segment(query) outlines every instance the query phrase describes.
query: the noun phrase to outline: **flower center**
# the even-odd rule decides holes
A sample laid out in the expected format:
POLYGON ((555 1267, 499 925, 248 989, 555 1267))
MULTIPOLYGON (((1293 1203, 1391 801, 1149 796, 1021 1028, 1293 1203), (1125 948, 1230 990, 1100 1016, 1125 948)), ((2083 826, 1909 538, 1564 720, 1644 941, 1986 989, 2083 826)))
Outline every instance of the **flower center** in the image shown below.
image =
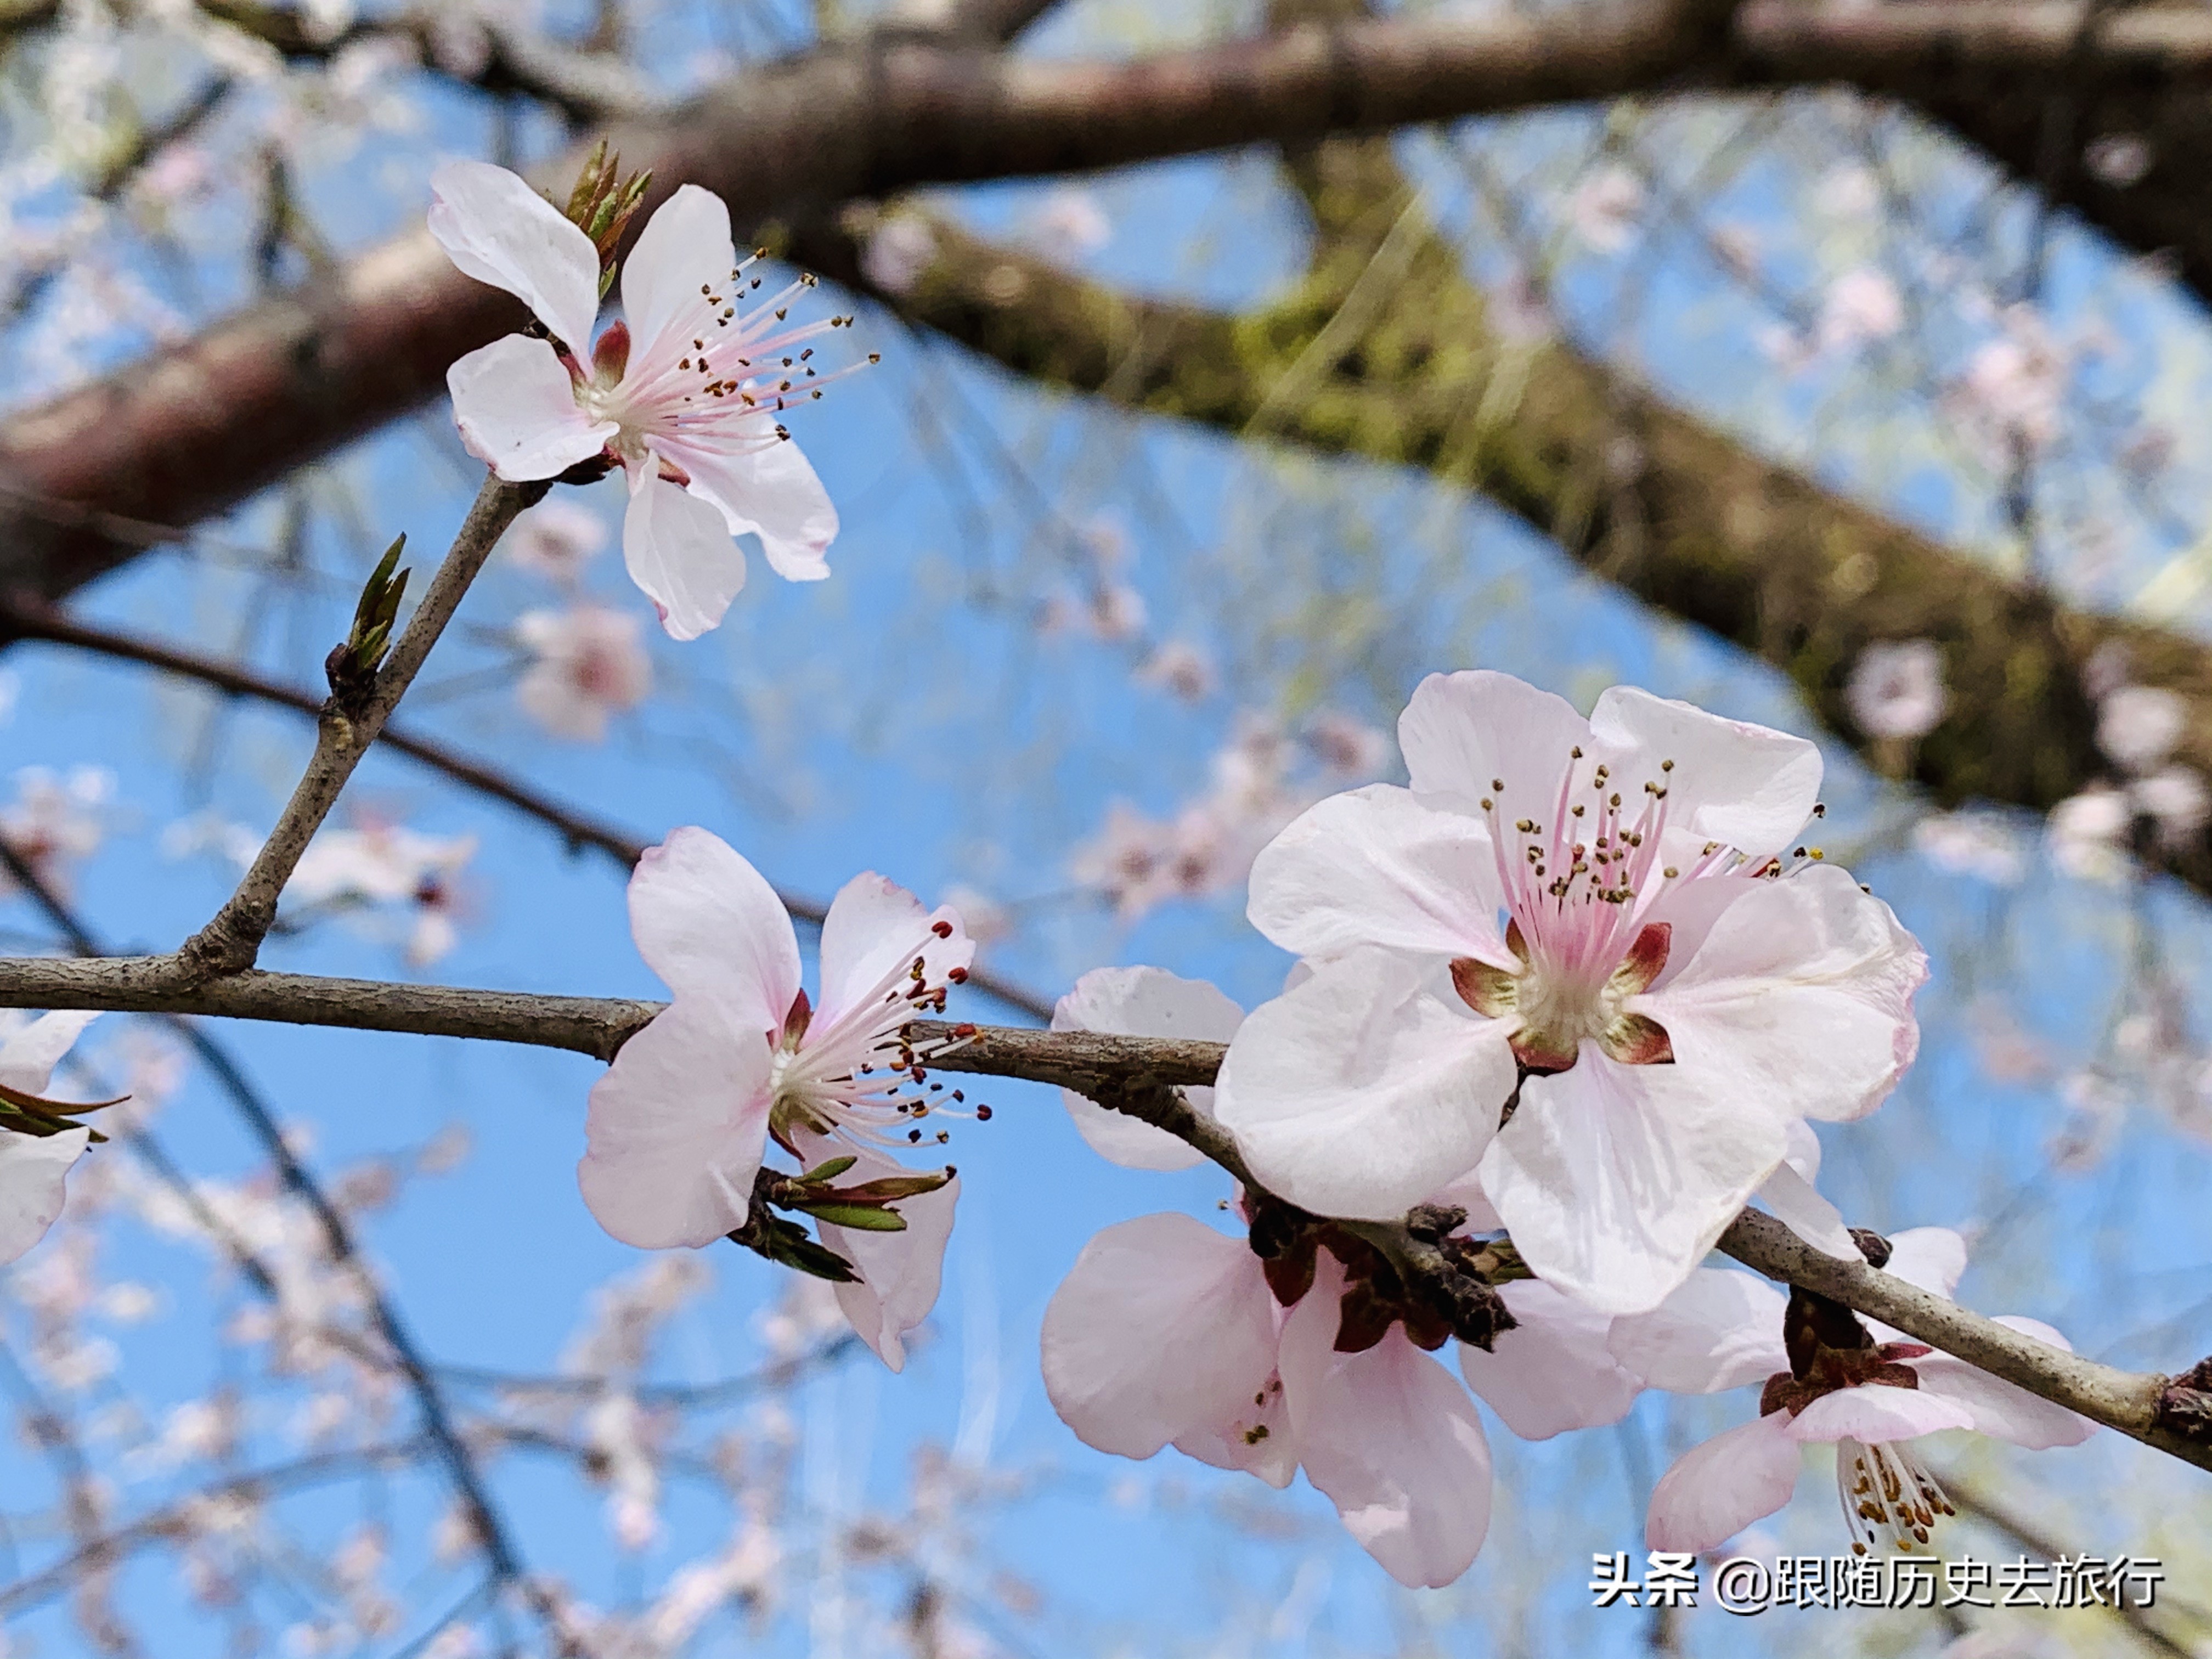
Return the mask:
POLYGON ((1553 1073, 1573 1066, 1583 1042, 1594 1041, 1609 1058, 1624 1064, 1667 1064, 1674 1059, 1669 1036, 1656 1021, 1626 1010, 1627 1000, 1649 988, 1668 963, 1672 927, 1644 920, 1667 883, 1734 868, 1741 856, 1719 843, 1708 843, 1688 872, 1661 862, 1673 760, 1640 784, 1640 804, 1632 813, 1609 764, 1587 761, 1582 747, 1571 747, 1543 811, 1507 818, 1507 780, 1495 777, 1480 805, 1486 817, 1509 918, 1506 941, 1519 965, 1509 969, 1468 957, 1452 963, 1453 979, 1462 1000, 1479 1013, 1516 1022, 1511 1046, 1527 1071, 1553 1073))
MULTIPOLYGON (((957 1025, 948 1038, 918 1043, 909 1030, 915 1018, 945 1011, 949 985, 964 981, 966 970, 955 967, 939 981, 927 973, 926 951, 919 945, 864 996, 832 1019, 817 1022, 805 992, 798 993, 780 1032, 767 1034, 771 1048, 770 1133, 797 1157, 791 1138, 795 1129, 878 1146, 919 1143, 925 1136, 919 1121, 932 1115, 963 1116, 964 1092, 929 1080, 927 1062, 973 1038, 974 1025, 957 1025)), ((939 938, 950 936, 950 924, 939 922, 939 938)), ((941 1144, 948 1137, 941 1129, 933 1138, 941 1144)))

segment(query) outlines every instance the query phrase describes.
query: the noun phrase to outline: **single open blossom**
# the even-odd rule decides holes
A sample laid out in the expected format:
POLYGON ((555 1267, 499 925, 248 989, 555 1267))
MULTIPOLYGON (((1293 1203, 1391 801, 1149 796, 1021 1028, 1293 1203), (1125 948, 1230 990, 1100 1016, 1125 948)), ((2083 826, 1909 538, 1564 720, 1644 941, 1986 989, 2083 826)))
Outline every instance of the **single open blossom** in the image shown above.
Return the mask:
MULTIPOLYGON (((286 897, 295 903, 337 908, 365 908, 379 913, 374 921, 400 923, 398 940, 407 964, 416 969, 428 968, 450 952, 459 942, 459 896, 455 880, 477 848, 475 836, 436 837, 398 825, 380 823, 353 830, 324 830, 312 841, 285 888, 286 897)), ((257 848, 240 843, 234 849, 241 863, 249 863, 257 848)))
POLYGON ((1854 720, 1869 738, 1914 740, 1929 733, 1942 720, 1948 702, 1939 648, 1929 640, 1877 642, 1866 647, 1856 662, 1845 689, 1845 701, 1854 720))
MULTIPOLYGON (((1838 1490, 1856 1553, 1864 1554, 1887 1542, 1905 1552, 1925 1547, 1936 1517, 1953 1511, 1911 1443, 1943 1429, 1967 1429, 2034 1449, 2081 1443, 2094 1431, 2088 1421, 2027 1391, 1830 1304, 1808 1315, 1794 1341, 1785 1341, 1784 1315, 1791 1301, 1765 1280, 1729 1269, 1701 1269, 1653 1312, 1616 1321, 1608 1346, 1614 1358, 1656 1387, 1688 1394, 1764 1383, 1759 1417, 1691 1449, 1671 1468, 1655 1489, 1646 1527, 1651 1549, 1705 1552, 1784 1505, 1792 1495, 1803 1444, 1831 1442, 1836 1446, 1838 1490)), ((1884 1270, 1948 1299, 1966 1263, 1965 1242, 1948 1229, 1922 1227, 1896 1235, 1884 1270)), ((2071 1351, 2060 1333, 2034 1320, 2008 1316, 1996 1322, 2063 1351, 2071 1351)))
MULTIPOLYGON (((755 1177, 771 1138, 809 1170, 843 1155, 860 1160, 846 1180, 857 1183, 886 1173, 888 1149, 923 1140, 927 1119, 948 1113, 915 1073, 929 1056, 904 1036, 914 1019, 942 1009, 946 987, 964 979, 975 950, 951 909, 927 912, 908 891, 871 872, 855 878, 836 895, 821 932, 819 1006, 802 990, 797 938, 782 902, 751 864, 708 830, 687 827, 643 855, 629 885, 632 931, 643 958, 672 989, 672 1003, 627 1043, 591 1093, 579 1182, 591 1212, 616 1239, 644 1249, 708 1245, 747 1221, 755 1177)), ((957 1181, 897 1205, 904 1231, 867 1233, 823 1224, 822 1240, 860 1271, 860 1283, 836 1286, 840 1302, 859 1333, 895 1370, 904 1364, 901 1339, 933 1306, 957 1191, 957 1181)))
MULTIPOLYGON (((102 767, 79 765, 63 776, 43 766, 23 767, 15 773, 16 798, 13 804, 0 807, 0 836, 51 886, 66 893, 70 865, 99 849, 115 793, 115 775, 102 767)), ((14 890, 13 881, 0 872, 0 896, 14 890)))
POLYGON ((1537 1276, 1605 1313, 1648 1310, 1685 1279, 1742 1205, 1781 1167, 1795 1121, 1861 1116, 1887 1097, 1917 1048, 1910 999, 1926 975, 1926 957, 1884 905, 1832 866, 1780 862, 1814 808, 1821 763, 1810 743, 1624 687, 1607 691, 1587 721, 1563 701, 1500 673, 1468 672, 1424 681, 1399 723, 1412 789, 1376 785, 1328 799, 1303 815, 1262 851, 1251 872, 1249 915, 1262 933, 1312 963, 1313 975, 1250 1015, 1232 1043, 1218 1084, 1219 1112, 1261 1182, 1290 1201, 1323 1216, 1390 1218, 1473 1171, 1537 1276))
MULTIPOLYGON (((0 1263, 15 1261, 39 1243, 64 1206, 64 1176, 88 1146, 91 1130, 82 1126, 46 1136, 0 1129, 0 1263)), ((84 1012, 54 1012, 30 1022, 0 1042, 0 1088, 44 1100, 55 1067, 96 1014, 84 1012)))
POLYGON ((738 301, 759 286, 734 252, 726 205, 706 190, 684 185, 652 216, 621 272, 624 318, 592 343, 599 301, 600 258, 589 237, 515 174, 489 164, 453 161, 434 173, 429 228, 461 271, 522 298, 553 338, 511 334, 457 361, 447 374, 458 425, 471 452, 512 482, 550 479, 598 457, 623 466, 630 489, 623 544, 629 574, 655 603, 672 636, 688 640, 717 625, 745 578, 745 556, 732 538, 755 532, 772 568, 789 580, 822 580, 838 519, 824 489, 777 417, 788 404, 819 395, 809 341, 844 323, 842 317, 786 327, 787 302, 811 282, 808 278, 739 313, 738 301))
POLYGON ((516 696, 522 708, 549 732, 574 741, 596 743, 604 740, 610 716, 637 708, 649 692, 652 682, 651 659, 639 637, 640 618, 593 605, 580 605, 563 611, 533 611, 524 613, 514 623, 515 635, 535 658, 517 684, 516 696))
POLYGON ((574 588, 586 566, 606 544, 607 528, 599 515, 569 500, 551 496, 519 516, 504 538, 504 547, 512 562, 563 587, 574 588))
POLYGON ((2100 703, 2097 732, 2097 745, 2111 759, 2132 773, 2154 769, 2168 758, 2186 730, 2187 708, 2175 693, 2156 688, 2124 684, 2112 690, 2100 703))

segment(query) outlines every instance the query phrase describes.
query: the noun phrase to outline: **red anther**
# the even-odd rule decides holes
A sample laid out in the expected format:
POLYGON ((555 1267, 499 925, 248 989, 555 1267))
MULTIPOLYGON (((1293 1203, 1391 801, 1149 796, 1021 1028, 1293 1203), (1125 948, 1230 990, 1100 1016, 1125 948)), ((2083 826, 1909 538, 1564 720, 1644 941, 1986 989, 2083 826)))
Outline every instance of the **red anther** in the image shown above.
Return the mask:
POLYGON ((978 1032, 978 1028, 975 1024, 964 1022, 955 1025, 951 1029, 951 1035, 957 1038, 969 1038, 975 1036, 978 1032))
POLYGON ((916 1128, 910 1131, 908 1137, 910 1144, 918 1144, 922 1137, 922 1130, 916 1128))
POLYGON ((989 1121, 993 1115, 993 1109, 987 1104, 979 1103, 975 1109, 975 1117, 978 1121, 989 1121))
POLYGON ((927 1082, 927 1073, 923 1066, 918 1064, 912 1066, 909 1073, 915 1082, 918 1084, 927 1082))
POLYGON ((954 967, 948 971, 947 977, 952 983, 965 983, 969 975, 967 969, 961 967, 954 967))
POLYGON ((948 921, 940 920, 933 924, 932 931, 939 939, 949 939, 954 931, 952 924, 948 921))

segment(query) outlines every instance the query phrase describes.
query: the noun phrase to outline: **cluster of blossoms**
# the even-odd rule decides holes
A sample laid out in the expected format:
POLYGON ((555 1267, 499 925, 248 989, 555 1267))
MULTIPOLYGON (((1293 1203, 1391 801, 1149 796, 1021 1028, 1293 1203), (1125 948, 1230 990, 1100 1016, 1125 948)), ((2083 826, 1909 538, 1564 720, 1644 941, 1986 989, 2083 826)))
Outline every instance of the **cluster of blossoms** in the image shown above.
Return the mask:
POLYGON ((2112 781, 2094 782, 2052 809, 2047 823, 2052 860, 2069 874, 2092 880, 2114 881, 2125 872, 2139 829, 2159 846, 2170 848, 2186 846, 2212 818, 2212 791, 2197 769, 2175 757, 2186 733, 2187 708, 2176 693, 2130 683, 2124 659, 2110 648, 2093 658, 2085 678, 2097 705, 2096 744, 2114 769, 2112 781))
MULTIPOLYGON (((1250 872, 1251 920, 1299 959, 1281 996, 1249 1014, 1212 987, 1147 967, 1093 971, 1057 1007, 1054 1029, 1226 1042, 1216 1088, 1182 1091, 1192 1111, 1231 1137, 1255 1182, 1226 1200, 1234 1232, 1170 1212, 1114 1225, 1088 1244, 1045 1315, 1042 1371, 1055 1410, 1089 1445, 1137 1459, 1165 1448, 1283 1486, 1301 1470, 1380 1565, 1408 1585, 1449 1583, 1476 1559, 1491 1519, 1491 1458, 1474 1395, 1528 1438, 1617 1421, 1646 1388, 1704 1393, 1762 1382, 1759 1416, 1682 1459, 1656 1491, 1648 1528, 1654 1548, 1705 1550, 1788 1501, 1803 1443, 1832 1443, 1854 1546, 1921 1548, 1947 1502, 1911 1443, 1951 1428, 2046 1447, 2086 1437, 2082 1419, 1816 1297, 1699 1266, 1730 1221, 1755 1200, 1826 1253, 1872 1261, 1947 1297, 1966 1259, 1956 1234, 1854 1235, 1818 1191, 1815 1121, 1856 1119, 1879 1106, 1914 1058, 1924 954, 1881 902, 1796 840, 1819 813, 1820 757, 1804 740, 1618 687, 1589 715, 1504 674, 1434 675, 1418 689, 1397 730, 1411 787, 1374 785, 1327 798, 1294 817, 1259 854, 1250 872), (1425 1298, 1371 1232, 1401 1221, 1489 1286, 1447 1309, 1425 1298), (1431 1357, 1456 1336, 1460 1377, 1431 1357)), ((957 1184, 902 1170, 890 1153, 928 1139, 947 1099, 912 1024, 963 978, 973 949, 958 921, 870 874, 841 892, 823 929, 819 1006, 805 994, 788 915, 757 872, 711 834, 686 829, 647 855, 630 887, 639 948, 675 995, 593 1090, 580 1178, 586 1203, 612 1234, 640 1246, 701 1245, 727 1235, 831 1279, 844 1317, 894 1370, 934 1298, 957 1184), (829 1262, 772 1235, 769 1204, 814 1213, 829 1262), (794 1162, 788 1176, 763 1170, 771 1143, 794 1162)), ((1185 1170, 1200 1153, 1153 1123, 1066 1091, 1074 1127, 1102 1157, 1138 1170, 1185 1170)), ((2048 1327, 2007 1322, 2060 1348, 2048 1327)))

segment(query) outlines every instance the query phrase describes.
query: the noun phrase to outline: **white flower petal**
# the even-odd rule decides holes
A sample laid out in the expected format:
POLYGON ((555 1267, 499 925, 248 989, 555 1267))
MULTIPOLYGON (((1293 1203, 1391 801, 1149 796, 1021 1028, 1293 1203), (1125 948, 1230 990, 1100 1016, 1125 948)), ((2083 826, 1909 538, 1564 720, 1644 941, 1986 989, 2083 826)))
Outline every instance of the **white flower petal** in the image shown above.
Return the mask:
POLYGON ((1686 963, 1626 1006, 1657 1020, 1669 1036, 1677 1067, 1686 1074, 1726 1078, 1733 1093, 1758 1098, 1775 1115, 1847 1120, 1871 1111, 1890 1092, 1917 1053, 1918 1035, 1911 1000, 1927 975, 1927 957, 1885 904, 1865 892, 1842 870, 1818 865, 1747 890, 1725 909, 1686 963))
POLYGON ((504 168, 473 161, 451 161, 434 170, 428 228, 458 269, 469 276, 516 295, 580 358, 588 353, 599 307, 599 259, 588 236, 516 174, 504 168))
POLYGON ((1492 793, 1494 780, 1505 782, 1507 799, 1498 804, 1508 820, 1529 815, 1548 823, 1555 805, 1558 786, 1575 747, 1590 747, 1590 725, 1564 699, 1493 670, 1429 675, 1416 689, 1398 723, 1399 742, 1413 790, 1423 794, 1455 794, 1471 801, 1492 793))
POLYGON ((734 295, 736 261, 728 210, 721 198, 698 185, 683 185, 652 214, 623 265, 620 283, 625 319, 638 355, 651 355, 661 337, 701 307, 702 284, 726 296, 734 295))
POLYGON ((0 1085, 44 1098, 50 1086, 52 1071, 85 1029, 99 1016, 96 1011, 57 1011, 42 1015, 0 1044, 0 1085))
POLYGON ((586 1131, 587 1148, 577 1170, 580 1190, 595 1218, 616 1239, 640 1248, 702 1247, 744 1224, 765 1143, 769 1103, 769 1052, 765 1036, 743 1012, 712 994, 692 994, 680 997, 623 1045, 609 1071, 590 1091, 586 1131))
MULTIPOLYGON (((1974 1430, 2034 1450, 2080 1443, 2095 1431, 2095 1424, 2049 1401, 1940 1352, 1910 1362, 1920 1380, 1920 1391, 1951 1401, 1968 1411, 1974 1430)), ((2063 1334, 2040 1322, 2017 1316, 2000 1316, 1994 1322, 2064 1352, 2072 1352, 2063 1334)))
POLYGON ((1607 1350, 1611 1318, 1586 1307, 1539 1280, 1514 1280, 1498 1287, 1498 1293, 1519 1323, 1496 1336, 1492 1352, 1460 1344, 1460 1368, 1469 1386, 1523 1439, 1542 1440, 1570 1430, 1610 1425, 1626 1414, 1643 1385, 1638 1376, 1620 1364, 1607 1350))
POLYGON ((1700 1553, 1714 1549, 1752 1523, 1785 1507, 1792 1495, 1801 1461, 1798 1443, 1789 1436, 1786 1413, 1776 1413, 1726 1431, 1696 1446, 1675 1462, 1656 1486, 1647 1517, 1646 1546, 1654 1550, 1700 1553))
MULTIPOLYGON (((857 1334, 894 1373, 902 1371, 906 1356, 903 1336, 927 1317, 939 1294, 944 1255, 953 1225, 960 1185, 957 1176, 945 1187, 897 1202, 894 1208, 908 1222, 904 1231, 890 1232, 847 1228, 823 1221, 817 1225, 822 1243, 860 1271, 860 1282, 835 1285, 836 1298, 857 1334)), ((834 1183, 846 1188, 877 1178, 908 1173, 904 1166, 862 1149, 853 1169, 834 1183)), ((818 1154, 807 1159, 810 1166, 831 1155, 849 1152, 848 1144, 821 1140, 818 1154)))
POLYGON ((1374 1348, 1347 1355, 1334 1351, 1343 1280, 1340 1270, 1327 1261, 1314 1288, 1289 1314, 1282 1334, 1280 1371, 1291 1428, 1308 1480, 1333 1501, 1348 1532, 1402 1584, 1437 1588, 1453 1583, 1471 1566, 1486 1534, 1492 1504, 1492 1463, 1479 1417, 1466 1393, 1440 1364, 1418 1350, 1395 1325, 1374 1348))
POLYGON ((595 422, 578 405, 570 376, 547 341, 518 334, 506 336, 456 361, 447 370, 447 381, 457 426, 469 453, 510 483, 548 479, 597 454, 620 429, 611 422, 595 422))
POLYGON ((894 973, 904 974, 917 957, 923 961, 925 979, 933 985, 944 983, 952 968, 964 969, 972 963, 975 947, 961 929, 957 915, 945 906, 927 912, 912 892, 870 871, 854 878, 835 896, 824 919, 820 942, 820 1002, 815 1012, 816 1021, 829 1024, 855 1011, 894 973), (939 938, 933 929, 940 921, 951 927, 950 938, 939 938))
POLYGON ((1912 1438, 1948 1429, 1973 1427, 1973 1413, 1957 1401, 1920 1389, 1872 1383, 1843 1389, 1817 1398, 1788 1422, 1787 1433, 1799 1443, 1829 1442, 1849 1438, 1872 1444, 1912 1438))
POLYGON ((17 1260, 39 1243, 64 1207, 66 1173, 89 1145, 90 1129, 82 1127, 43 1138, 9 1133, 0 1135, 0 1264, 17 1260))
MULTIPOLYGON (((1054 1007, 1052 1030, 1224 1042, 1233 1037, 1244 1016, 1242 1007, 1208 982, 1182 978, 1156 967, 1099 968, 1084 975, 1054 1007)), ((1174 1135, 1063 1089, 1060 1097, 1075 1127, 1095 1152, 1124 1167, 1164 1171, 1189 1168, 1202 1161, 1202 1155, 1174 1135)), ((1182 1091, 1191 1107, 1203 1115, 1212 1115, 1214 1090, 1192 1086, 1182 1091)))
POLYGON ((1467 1172, 1482 1158, 1516 1077, 1507 1025, 1447 1005, 1425 988, 1417 966, 1383 951, 1367 949, 1318 966, 1313 978, 1248 1016, 1232 1042, 1217 1082, 1216 1115, 1235 1135, 1256 1176, 1273 1192, 1318 1214, 1362 1218, 1392 1218, 1467 1172))
POLYGON ((721 514, 712 504, 656 476, 648 476, 634 486, 623 526, 625 565, 635 583, 654 601, 665 632, 675 640, 691 640, 717 626, 745 580, 745 555, 732 538, 721 514))
POLYGON ((1393 786, 1374 785, 1326 799, 1295 818, 1256 856, 1250 876, 1249 915, 1255 927, 1277 945, 1302 956, 1328 957, 1369 945, 1448 958, 1474 956, 1510 970, 1518 964, 1506 947, 1497 920, 1504 890, 1498 874, 1497 853, 1487 830, 1474 817, 1419 802, 1411 792, 1393 786))
POLYGON ((765 556, 778 575, 791 581, 817 581, 830 576, 825 556, 839 529, 838 514, 826 491, 796 442, 786 440, 749 449, 732 449, 672 437, 662 444, 672 459, 691 476, 691 493, 719 507, 731 534, 757 533, 765 556))
POLYGON ((629 884, 629 902, 634 938, 647 964, 679 996, 694 994, 714 995, 730 1007, 738 1022, 763 1037, 780 1030, 801 985, 799 949, 788 914, 775 890, 749 861, 710 831, 683 826, 642 855, 629 884))
POLYGON ((1298 1454, 1280 1381, 1271 1377, 1267 1385, 1241 1408, 1243 1414, 1231 1423, 1182 1434, 1171 1443, 1177 1450, 1213 1467, 1251 1474, 1278 1490, 1286 1487, 1298 1471, 1298 1454))
POLYGON ((1888 1237, 1893 1253, 1882 1270, 1940 1297, 1950 1300, 1967 1264, 1967 1251, 1964 1238, 1954 1230, 1937 1226, 1904 1230, 1888 1237))
POLYGON ((1773 1285, 1748 1273, 1723 1269, 1699 1269, 1652 1311, 1614 1319, 1607 1346, 1614 1361, 1643 1377, 1648 1386, 1677 1393, 1714 1393, 1763 1382, 1776 1373, 1791 1369, 1783 1335, 1787 1296, 1773 1285))
POLYGON ((1187 1215, 1164 1213, 1142 1217, 1107 1228, 1091 1240, 1045 1310, 1042 1340, 1042 1378, 1056 1413, 1087 1445, 1132 1459, 1149 1457, 1171 1441, 1220 1428, 1254 1411, 1277 1366, 1274 1306, 1258 1260, 1243 1240, 1222 1235, 1187 1215))
MULTIPOLYGON (((1660 698, 1638 688, 1617 686, 1603 692, 1591 714, 1590 729, 1601 744, 1636 752, 1652 781, 1660 781, 1662 762, 1676 763, 1664 776, 1671 835, 1686 831, 1685 839, 1718 842, 1758 859, 1785 850, 1807 823, 1818 799, 1823 768, 1818 747, 1805 739, 1757 725, 1724 719, 1683 702, 1660 698)), ((1640 790, 1645 776, 1632 775, 1626 780, 1640 790)))
POLYGON ((1620 1066, 1587 1042, 1571 1070, 1524 1079, 1519 1109, 1492 1143, 1480 1164, 1481 1181, 1524 1260, 1539 1276, 1601 1311, 1627 1315, 1649 1310, 1686 1280, 1752 1194, 1779 1163, 1785 1143, 1782 1121, 1747 1101, 1743 1089, 1685 1064, 1620 1066))
MULTIPOLYGON (((1785 1224, 1800 1239, 1826 1254, 1856 1263, 1864 1260, 1839 1212, 1785 1158, 1761 1186, 1756 1195, 1771 1213, 1785 1224)), ((1792 1120, 1792 1127, 1802 1126, 1803 1120, 1792 1120)))

